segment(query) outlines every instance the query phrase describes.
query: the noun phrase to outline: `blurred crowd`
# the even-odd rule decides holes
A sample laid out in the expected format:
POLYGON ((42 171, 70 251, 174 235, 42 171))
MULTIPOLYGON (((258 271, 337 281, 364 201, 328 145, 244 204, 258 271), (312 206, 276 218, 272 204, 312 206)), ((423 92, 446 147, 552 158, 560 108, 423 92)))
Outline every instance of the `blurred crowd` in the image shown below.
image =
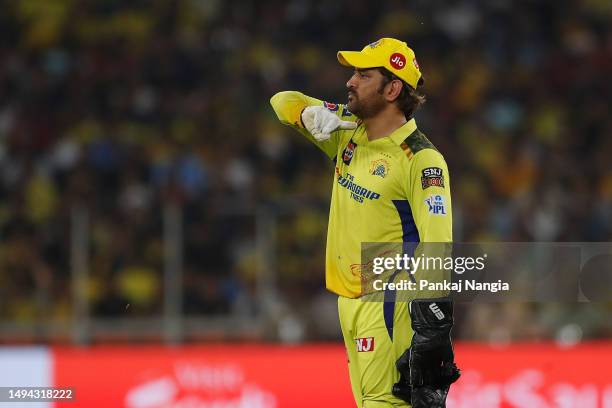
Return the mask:
MULTIPOLYGON (((333 168, 320 152, 276 120, 267 100, 277 91, 293 89, 333 102, 345 102, 345 83, 351 72, 337 63, 335 53, 341 49, 358 49, 383 36, 399 37, 414 48, 424 77, 427 102, 416 118, 420 127, 446 157, 453 181, 454 240, 459 241, 611 241, 612 233, 612 122, 609 112, 612 89, 612 4, 608 0, 442 1, 309 1, 136 0, 132 1, 23 0, 3 3, 0 25, 0 320, 13 322, 70 321, 72 314, 71 270, 74 266, 74 227, 78 210, 86 212, 88 274, 87 297, 92 317, 158 316, 163 310, 163 275, 170 208, 180 208, 183 267, 183 312, 187 315, 226 315, 256 310, 257 247, 255 240, 258 208, 278 214, 275 249, 278 292, 294 320, 282 320, 303 328, 305 339, 334 338, 336 327, 321 323, 333 308, 333 297, 323 294, 325 230, 333 168)), ((503 340, 611 336, 608 305, 529 305, 481 305, 463 309, 457 330, 460 338, 503 340)))

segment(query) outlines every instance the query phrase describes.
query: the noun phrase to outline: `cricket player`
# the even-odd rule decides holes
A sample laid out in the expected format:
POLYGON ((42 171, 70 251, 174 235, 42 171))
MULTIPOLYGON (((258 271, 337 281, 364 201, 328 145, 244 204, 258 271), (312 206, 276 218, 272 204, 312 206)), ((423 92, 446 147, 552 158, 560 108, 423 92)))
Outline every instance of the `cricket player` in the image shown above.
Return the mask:
POLYGON ((390 242, 411 243, 452 242, 452 219, 449 172, 444 158, 418 128, 413 115, 425 99, 416 89, 424 82, 414 53, 404 42, 390 38, 383 38, 366 46, 360 51, 339 51, 337 57, 340 64, 355 69, 347 83, 348 101, 346 105, 324 102, 295 91, 279 92, 271 98, 271 104, 280 121, 296 129, 325 153, 336 164, 328 225, 326 260, 326 288, 337 294, 340 322, 348 355, 351 386, 358 408, 418 407, 444 407, 449 387, 460 375, 455 365, 450 333, 453 322, 451 301, 445 298, 401 301, 385 296, 385 302, 365 302, 360 270, 362 242, 390 242))

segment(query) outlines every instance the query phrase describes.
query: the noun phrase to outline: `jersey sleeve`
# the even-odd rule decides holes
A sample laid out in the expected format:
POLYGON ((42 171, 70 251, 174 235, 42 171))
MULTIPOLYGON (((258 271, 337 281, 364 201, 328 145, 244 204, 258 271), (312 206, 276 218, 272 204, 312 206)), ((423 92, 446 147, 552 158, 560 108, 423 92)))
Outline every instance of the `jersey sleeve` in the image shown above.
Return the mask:
MULTIPOLYGON (((445 259, 452 255, 452 216, 449 175, 446 163, 442 155, 434 149, 429 148, 421 150, 415 154, 410 164, 410 181, 407 193, 414 219, 419 235, 420 242, 415 251, 415 256, 437 259, 445 259)), ((451 278, 451 272, 447 270, 434 266, 423 269, 415 275, 417 280, 425 279, 431 282, 448 282, 451 278)), ((429 288, 418 291, 418 297, 430 299, 447 297, 450 293, 447 289, 429 288)))
POLYGON ((409 174, 410 182, 407 188, 407 194, 421 242, 452 242, 452 214, 450 188, 450 183, 447 165, 442 155, 434 149, 424 149, 415 154, 411 162, 409 174))
POLYGON ((276 94, 269 100, 280 122, 297 130, 318 147, 331 159, 336 156, 342 133, 347 131, 339 130, 332 133, 330 139, 323 141, 317 141, 303 126, 301 119, 301 114, 304 108, 308 106, 323 106, 346 121, 357 121, 356 117, 342 104, 336 104, 325 102, 315 98, 310 97, 296 91, 284 91, 276 94))

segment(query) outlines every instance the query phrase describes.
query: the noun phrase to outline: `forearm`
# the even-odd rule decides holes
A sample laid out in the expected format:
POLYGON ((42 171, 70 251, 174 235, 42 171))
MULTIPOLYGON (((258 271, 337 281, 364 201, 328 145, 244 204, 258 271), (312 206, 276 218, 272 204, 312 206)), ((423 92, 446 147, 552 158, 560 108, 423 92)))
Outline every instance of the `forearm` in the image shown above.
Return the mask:
POLYGON ((344 109, 340 110, 341 105, 328 104, 318 99, 313 98, 296 91, 284 91, 276 94, 271 98, 270 102, 280 122, 291 127, 299 132, 324 152, 330 159, 336 156, 339 140, 339 135, 342 130, 353 129, 358 125, 354 122, 341 119, 350 119, 352 115, 348 111, 344 117, 344 109), (336 108, 330 109, 332 105, 336 108))
POLYGON ((280 122, 284 124, 293 126, 303 130, 303 125, 300 118, 301 113, 305 107, 315 104, 316 100, 296 91, 282 91, 274 95, 270 100, 270 102, 280 122))

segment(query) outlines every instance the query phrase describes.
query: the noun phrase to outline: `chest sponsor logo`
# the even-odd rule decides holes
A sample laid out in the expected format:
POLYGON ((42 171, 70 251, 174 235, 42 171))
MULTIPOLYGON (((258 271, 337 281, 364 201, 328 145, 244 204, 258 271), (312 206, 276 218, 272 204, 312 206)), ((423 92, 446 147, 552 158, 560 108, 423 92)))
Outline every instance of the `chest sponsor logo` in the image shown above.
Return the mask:
POLYGON ((356 343, 357 352, 370 352, 374 351, 375 341, 374 342, 374 337, 369 337, 365 338, 359 338, 355 339, 356 343))
POLYGON ((447 215, 444 198, 442 195, 430 195, 425 201, 426 205, 428 206, 428 210, 430 214, 437 215, 447 215))
POLYGON ((384 178, 388 175, 390 167, 389 162, 383 159, 379 159, 372 162, 370 166, 370 174, 384 178))
POLYGON ((422 183, 422 190, 432 186, 436 187, 440 187, 444 188, 444 181, 443 170, 438 167, 430 167, 422 169, 422 175, 421 179, 422 183))
POLYGON ((342 154, 342 158, 343 162, 347 165, 349 165, 354 155, 354 152, 357 146, 351 139, 345 148, 342 154))
POLYGON ((342 176, 338 170, 336 171, 338 178, 338 184, 343 187, 347 189, 350 193, 351 198, 352 198, 359 203, 363 203, 364 199, 375 200, 380 198, 380 194, 361 186, 354 181, 354 176, 349 173, 346 174, 346 176, 342 176))

